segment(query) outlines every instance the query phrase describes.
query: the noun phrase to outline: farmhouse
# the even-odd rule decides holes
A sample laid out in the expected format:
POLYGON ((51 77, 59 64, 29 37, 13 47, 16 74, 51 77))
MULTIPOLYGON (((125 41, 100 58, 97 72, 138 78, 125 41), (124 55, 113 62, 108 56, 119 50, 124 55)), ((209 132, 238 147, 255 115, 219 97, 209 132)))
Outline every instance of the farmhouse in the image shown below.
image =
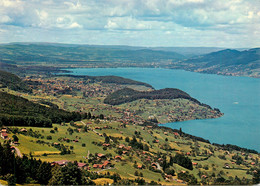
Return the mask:
POLYGON ((86 163, 79 163, 81 162, 77 163, 79 168, 82 169, 87 170, 85 169, 89 169, 88 168, 86 163))
POLYGON ((4 139, 8 139, 8 134, 4 132, 1 133, 1 138, 4 139))
POLYGON ((66 160, 59 160, 61 161, 56 161, 52 162, 52 165, 56 165, 63 166, 67 165, 70 161, 66 160))

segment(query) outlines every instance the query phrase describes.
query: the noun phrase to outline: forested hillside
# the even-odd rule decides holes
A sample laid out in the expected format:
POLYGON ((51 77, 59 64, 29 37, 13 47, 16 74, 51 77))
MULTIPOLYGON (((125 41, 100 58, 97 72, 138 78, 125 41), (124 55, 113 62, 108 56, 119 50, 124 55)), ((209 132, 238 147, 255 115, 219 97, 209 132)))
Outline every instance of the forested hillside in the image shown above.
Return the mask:
POLYGON ((17 91, 27 92, 31 92, 31 90, 26 84, 26 83, 21 80, 17 75, 7 72, 0 70, 0 89, 1 87, 3 88, 8 87, 10 89, 17 91))
POLYGON ((150 100, 157 99, 171 99, 182 98, 186 99, 199 103, 199 101, 198 101, 185 92, 178 89, 170 88, 163 89, 151 91, 139 91, 128 88, 126 88, 116 91, 105 98, 104 103, 112 105, 117 105, 133 101, 140 99, 152 99, 150 100))
POLYGON ((46 107, 39 104, 34 103, 24 98, 9 94, 4 92, 0 92, 0 125, 6 125, 13 126, 11 125, 22 126, 28 126, 47 127, 51 127, 53 123, 60 123, 64 121, 68 122, 72 120, 77 120, 81 119, 81 114, 74 112, 69 112, 59 109, 55 107, 46 107))
POLYGON ((256 62, 258 60, 260 60, 260 49, 258 48, 254 48, 256 49, 245 50, 247 51, 241 51, 228 49, 216 52, 210 53, 206 55, 194 58, 192 58, 188 60, 185 61, 188 63, 207 63, 207 66, 215 65, 219 65, 220 64, 224 66, 235 65, 243 65, 256 62))
POLYGON ((210 53, 205 55, 199 56, 184 60, 180 62, 169 65, 170 68, 178 68, 198 72, 218 74, 227 75, 241 76, 245 76, 260 77, 260 48, 253 48, 253 49, 242 51, 228 49, 220 51, 210 53))

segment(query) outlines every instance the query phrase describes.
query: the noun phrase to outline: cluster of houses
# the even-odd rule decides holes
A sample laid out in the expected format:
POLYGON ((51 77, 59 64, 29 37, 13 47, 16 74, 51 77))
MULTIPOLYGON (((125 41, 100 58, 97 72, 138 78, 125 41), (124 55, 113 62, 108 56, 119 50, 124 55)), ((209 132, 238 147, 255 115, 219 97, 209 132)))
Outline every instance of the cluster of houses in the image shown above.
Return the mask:
POLYGON ((50 94, 66 92, 68 90, 82 90, 84 93, 83 97, 99 97, 105 95, 111 94, 113 90, 117 90, 121 87, 115 86, 111 89, 111 84, 107 85, 102 83, 98 84, 92 84, 85 80, 76 80, 72 78, 68 79, 57 78, 51 79, 46 79, 38 78, 28 77, 24 80, 28 82, 33 89, 38 90, 39 90, 39 93, 46 93, 50 95, 50 94))
POLYGON ((10 139, 8 137, 7 131, 7 128, 2 128, 1 131, 1 138, 5 140, 6 140, 10 139))
MULTIPOLYGON (((62 166, 66 166, 69 162, 73 162, 72 161, 64 160, 58 160, 60 161, 55 161, 50 164, 54 166, 57 165, 62 166)), ((89 170, 89 168, 87 164, 85 163, 77 162, 77 164, 78 168, 86 170, 89 170)))
MULTIPOLYGON (((97 164, 98 163, 94 163, 92 166, 93 169, 108 169, 112 167, 111 159, 108 159, 106 155, 101 153, 97 153, 95 158, 96 160, 100 160, 101 163, 97 164)), ((72 161, 64 160, 58 160, 60 161, 55 161, 50 164, 53 165, 66 166, 69 162, 73 162, 72 161)), ((77 164, 78 168, 86 170, 90 170, 91 168, 88 163, 77 162, 77 164)), ((113 160, 115 160, 117 162, 122 160, 122 157, 118 155, 113 158, 113 160)))

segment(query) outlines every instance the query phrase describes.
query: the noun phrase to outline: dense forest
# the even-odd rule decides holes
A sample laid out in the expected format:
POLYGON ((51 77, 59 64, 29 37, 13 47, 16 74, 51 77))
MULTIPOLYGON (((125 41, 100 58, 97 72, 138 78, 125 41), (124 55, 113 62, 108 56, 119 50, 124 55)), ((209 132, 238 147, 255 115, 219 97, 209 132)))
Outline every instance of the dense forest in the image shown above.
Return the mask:
POLYGON ((28 126, 47 127, 51 127, 53 123, 60 123, 64 121, 68 122, 72 120, 80 120, 82 116, 80 113, 74 112, 69 112, 59 109, 55 107, 46 107, 39 104, 34 103, 24 98, 9 94, 4 92, 0 92, 0 125, 6 125, 13 126, 11 125, 22 126, 28 126))
POLYGON ((185 92, 178 89, 171 88, 167 88, 158 90, 148 91, 140 91, 134 90, 130 88, 125 88, 114 92, 106 97, 104 101, 105 104, 116 105, 134 101, 140 99, 148 99, 152 100, 157 99, 174 99, 181 98, 190 100, 196 103, 200 104, 201 103, 197 100, 193 98, 188 94, 185 92))
POLYGON ((26 85, 26 83, 21 80, 17 75, 7 72, 0 70, 0 88, 3 88, 8 87, 10 89, 17 91, 25 92, 29 92, 33 91, 26 85))

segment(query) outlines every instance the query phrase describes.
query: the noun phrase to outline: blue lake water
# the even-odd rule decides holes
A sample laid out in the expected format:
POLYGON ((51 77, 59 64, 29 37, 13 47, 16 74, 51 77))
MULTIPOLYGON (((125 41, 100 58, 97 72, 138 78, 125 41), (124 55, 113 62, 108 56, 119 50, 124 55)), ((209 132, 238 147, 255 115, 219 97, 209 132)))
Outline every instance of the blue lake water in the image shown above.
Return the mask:
POLYGON ((70 74, 79 75, 88 75, 93 76, 110 75, 114 75, 132 79, 148 83, 152 85, 155 89, 168 88, 178 88, 186 92, 201 102, 209 105, 214 108, 219 108, 224 114, 222 118, 189 121, 173 123, 168 123, 164 125, 171 128, 175 128, 179 129, 181 127, 183 131, 193 135, 202 137, 216 143, 225 144, 232 144, 260 151, 260 79, 245 77, 237 77, 203 74, 178 70, 155 68, 92 68, 90 69, 82 68, 76 69, 68 69, 74 71, 70 74))

